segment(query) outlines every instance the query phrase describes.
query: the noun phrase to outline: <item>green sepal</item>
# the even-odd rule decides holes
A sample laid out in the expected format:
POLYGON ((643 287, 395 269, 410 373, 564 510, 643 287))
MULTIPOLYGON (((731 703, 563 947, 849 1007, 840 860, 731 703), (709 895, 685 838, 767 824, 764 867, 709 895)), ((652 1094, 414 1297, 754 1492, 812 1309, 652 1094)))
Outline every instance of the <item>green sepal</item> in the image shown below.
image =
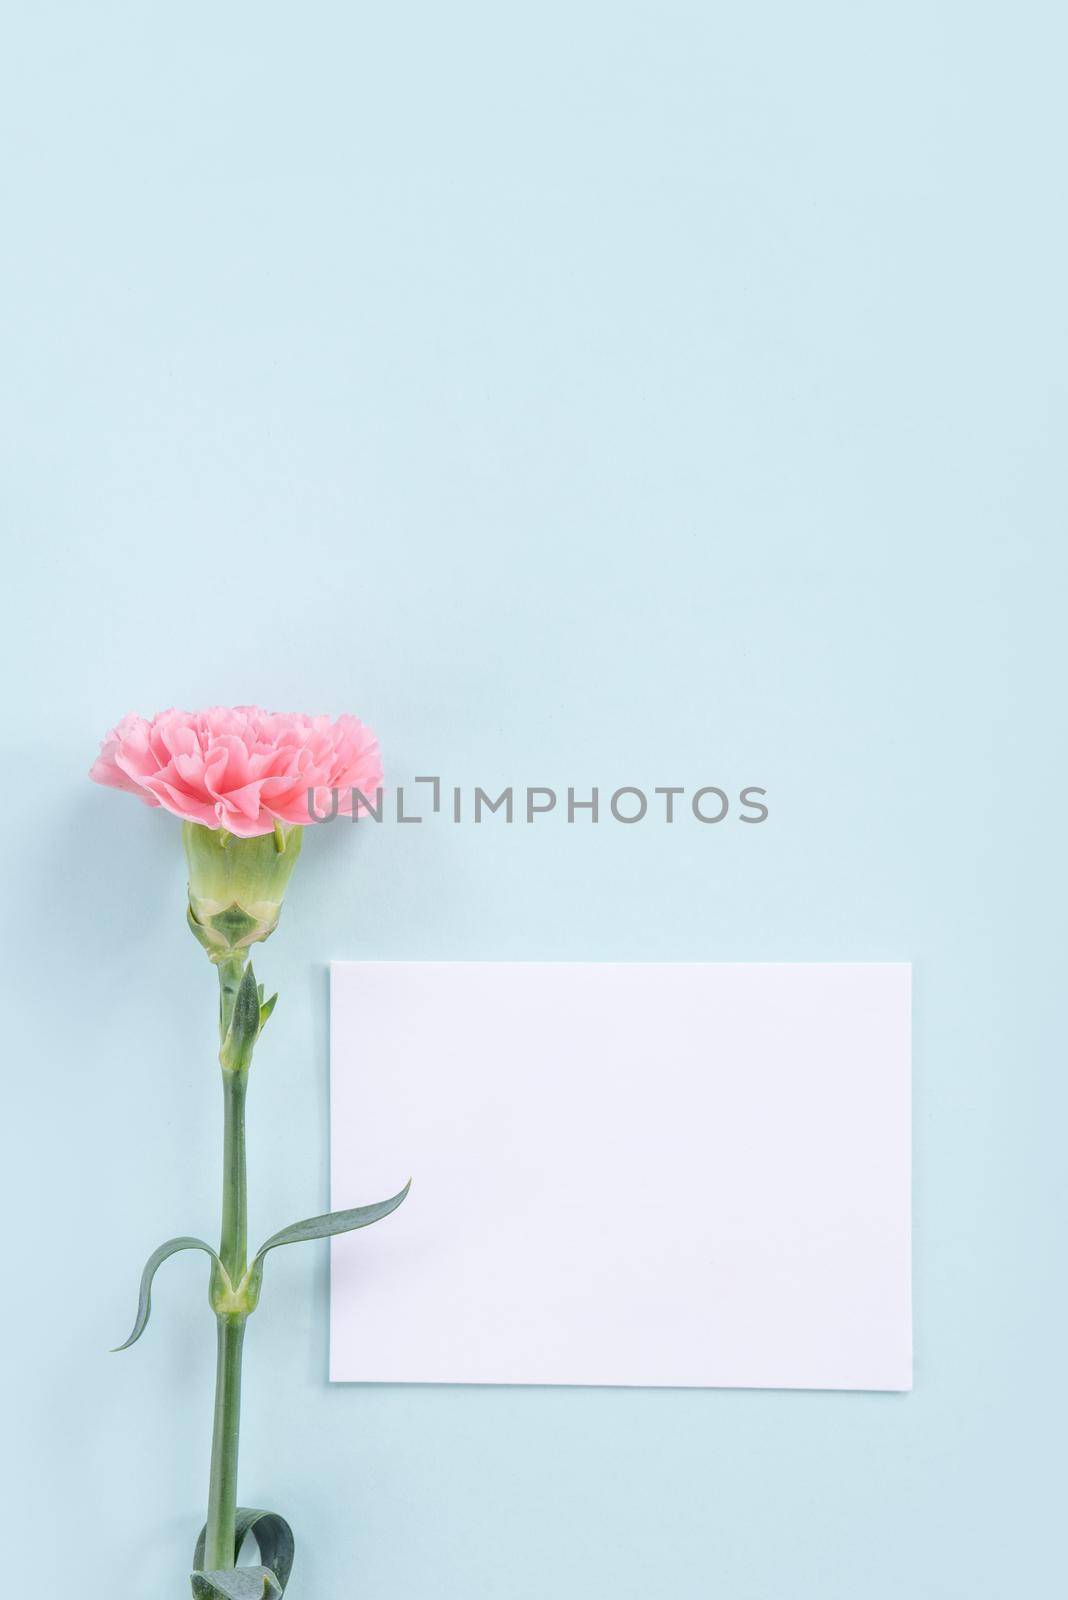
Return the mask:
POLYGON ((253 944, 268 937, 277 922, 277 917, 266 920, 250 915, 235 903, 210 914, 197 915, 191 900, 187 907, 187 922, 190 930, 214 963, 219 964, 239 955, 253 944))
POLYGON ((199 1600, 218 1595, 226 1596, 230 1600, 262 1600, 283 1595, 293 1566, 295 1547, 292 1531, 285 1519, 277 1514, 255 1509, 238 1508, 236 1515, 234 1560, 237 1560, 246 1537, 251 1532, 256 1541, 262 1566, 204 1573, 201 1569, 206 1547, 206 1529, 202 1529, 196 1545, 191 1580, 194 1597, 199 1600))
POLYGON ((401 1191, 388 1200, 348 1210, 329 1213, 295 1223, 273 1235, 261 1246, 253 1260, 247 1274, 249 1298, 254 1309, 258 1301, 262 1280, 264 1259, 269 1251, 282 1245, 315 1240, 338 1235, 370 1225, 394 1212, 405 1199, 411 1187, 410 1178, 401 1191))
POLYGON ((111 1353, 117 1353, 128 1348, 140 1338, 149 1319, 151 1308, 151 1291, 154 1275, 161 1263, 170 1256, 183 1250, 198 1249, 209 1255, 214 1262, 213 1279, 217 1270, 223 1272, 222 1264, 216 1252, 205 1242, 192 1236, 181 1236, 165 1242, 149 1257, 141 1277, 138 1306, 133 1330, 127 1340, 111 1353))
POLYGON ((261 1011, 258 988, 251 961, 244 971, 234 1002, 227 1030, 220 1051, 220 1062, 226 1071, 237 1073, 248 1072, 261 1024, 261 1011))
POLYGON ((260 927, 260 921, 243 910, 237 904, 233 904, 223 910, 204 919, 204 925, 212 930, 219 936, 212 942, 216 944, 224 943, 232 950, 240 949, 260 927))
POLYGON ((280 825, 269 834, 245 838, 234 837, 226 830, 185 821, 182 832, 189 870, 189 926, 214 963, 223 963, 270 936, 278 922, 285 890, 300 853, 303 828, 297 825, 280 825))

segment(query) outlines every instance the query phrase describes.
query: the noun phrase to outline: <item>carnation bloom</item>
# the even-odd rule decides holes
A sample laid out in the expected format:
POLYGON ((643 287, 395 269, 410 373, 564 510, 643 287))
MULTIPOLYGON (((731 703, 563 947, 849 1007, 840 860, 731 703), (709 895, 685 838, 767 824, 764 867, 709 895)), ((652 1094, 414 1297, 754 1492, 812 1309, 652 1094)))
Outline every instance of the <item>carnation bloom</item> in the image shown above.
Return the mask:
POLYGON ((107 736, 89 775, 96 782, 135 793, 149 805, 161 806, 185 820, 246 838, 272 833, 277 826, 303 826, 319 816, 351 815, 354 789, 372 801, 383 780, 377 739, 356 717, 344 715, 333 721, 324 716, 266 712, 256 706, 212 707, 200 712, 163 711, 150 720, 130 713, 107 736), (309 810, 309 791, 316 811, 309 810), (334 790, 339 800, 333 810, 334 790))

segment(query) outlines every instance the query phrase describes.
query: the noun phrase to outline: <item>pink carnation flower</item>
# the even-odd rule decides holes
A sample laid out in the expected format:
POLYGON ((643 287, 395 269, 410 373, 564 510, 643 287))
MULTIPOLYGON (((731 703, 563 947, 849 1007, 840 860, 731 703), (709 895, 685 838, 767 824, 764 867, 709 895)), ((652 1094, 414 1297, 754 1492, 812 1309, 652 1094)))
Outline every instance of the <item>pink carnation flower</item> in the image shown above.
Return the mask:
POLYGON ((309 791, 313 791, 316 816, 333 815, 333 791, 338 790, 338 814, 351 815, 353 788, 373 802, 383 779, 377 738, 356 718, 345 714, 334 721, 324 716, 266 712, 258 707, 235 707, 212 707, 198 713, 168 709, 149 720, 130 713, 107 736, 89 775, 96 782, 135 793, 149 805, 161 806, 184 819, 246 838, 271 832, 277 823, 302 826, 316 819, 309 812, 309 791))

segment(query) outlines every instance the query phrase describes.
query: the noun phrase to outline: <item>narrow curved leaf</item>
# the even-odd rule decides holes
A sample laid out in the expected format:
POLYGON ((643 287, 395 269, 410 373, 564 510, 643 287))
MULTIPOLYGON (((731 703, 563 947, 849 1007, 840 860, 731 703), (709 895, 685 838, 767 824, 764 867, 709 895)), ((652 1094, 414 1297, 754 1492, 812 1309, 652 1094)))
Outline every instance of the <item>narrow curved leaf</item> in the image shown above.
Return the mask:
POLYGON ((212 1600, 216 1597, 223 1597, 227 1600, 279 1600, 283 1593, 274 1575, 266 1567, 249 1567, 206 1573, 193 1573, 190 1578, 194 1600, 212 1600))
POLYGON ((262 1245, 257 1253, 254 1265, 261 1263, 268 1251, 282 1245, 319 1239, 336 1235, 364 1227, 384 1218, 398 1208, 408 1194, 411 1184, 410 1180, 398 1194, 385 1201, 344 1211, 333 1212, 295 1223, 273 1235, 262 1245))
POLYGON ((239 1555, 246 1536, 251 1532, 256 1541, 262 1565, 216 1572, 201 1572, 206 1547, 206 1529, 202 1529, 194 1553, 194 1571, 191 1577, 193 1593, 197 1600, 207 1600, 213 1596, 226 1596, 228 1600, 262 1600, 283 1595, 293 1566, 295 1547, 292 1531, 285 1519, 277 1514, 256 1509, 238 1508, 235 1523, 235 1562, 239 1555))
POLYGON ((221 1269, 221 1263, 215 1251, 206 1242, 194 1237, 184 1236, 169 1240, 159 1247, 149 1258, 142 1273, 136 1319, 131 1333, 124 1343, 114 1349, 114 1353, 127 1349, 139 1339, 149 1319, 151 1307, 151 1291, 154 1275, 161 1263, 170 1256, 183 1250, 198 1249, 209 1255, 221 1269))

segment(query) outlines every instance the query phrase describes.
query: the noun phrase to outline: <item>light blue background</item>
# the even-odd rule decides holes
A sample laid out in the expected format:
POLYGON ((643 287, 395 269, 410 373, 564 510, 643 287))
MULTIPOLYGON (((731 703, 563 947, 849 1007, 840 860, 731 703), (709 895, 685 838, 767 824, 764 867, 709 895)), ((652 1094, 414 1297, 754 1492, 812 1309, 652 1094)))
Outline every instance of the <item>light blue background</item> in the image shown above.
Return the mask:
POLYGON ((179 1597, 204 1500, 214 1342, 197 1258, 167 1264, 148 1336, 120 1359, 142 1260, 164 1236, 215 1230, 218 1121, 211 970, 184 928, 177 824, 84 780, 100 736, 125 710, 243 700, 362 714, 380 733, 392 782, 427 772, 461 784, 763 784, 773 812, 767 826, 395 826, 312 837, 261 974, 283 997, 258 1058, 251 1104, 253 1229, 259 1235, 327 1203, 326 962, 333 957, 915 960, 915 1390, 912 1396, 328 1387, 325 1248, 279 1255, 249 1339, 241 1498, 286 1511, 299 1534, 292 1599, 509 1600, 883 1600, 1047 1594, 1061 1567, 1064 1157, 1062 821, 1066 242, 1063 8, 1050 4, 457 4, 34 5, 9 16, 3 53, 5 676, 6 1210, 7 1590, 103 1600, 179 1597))

